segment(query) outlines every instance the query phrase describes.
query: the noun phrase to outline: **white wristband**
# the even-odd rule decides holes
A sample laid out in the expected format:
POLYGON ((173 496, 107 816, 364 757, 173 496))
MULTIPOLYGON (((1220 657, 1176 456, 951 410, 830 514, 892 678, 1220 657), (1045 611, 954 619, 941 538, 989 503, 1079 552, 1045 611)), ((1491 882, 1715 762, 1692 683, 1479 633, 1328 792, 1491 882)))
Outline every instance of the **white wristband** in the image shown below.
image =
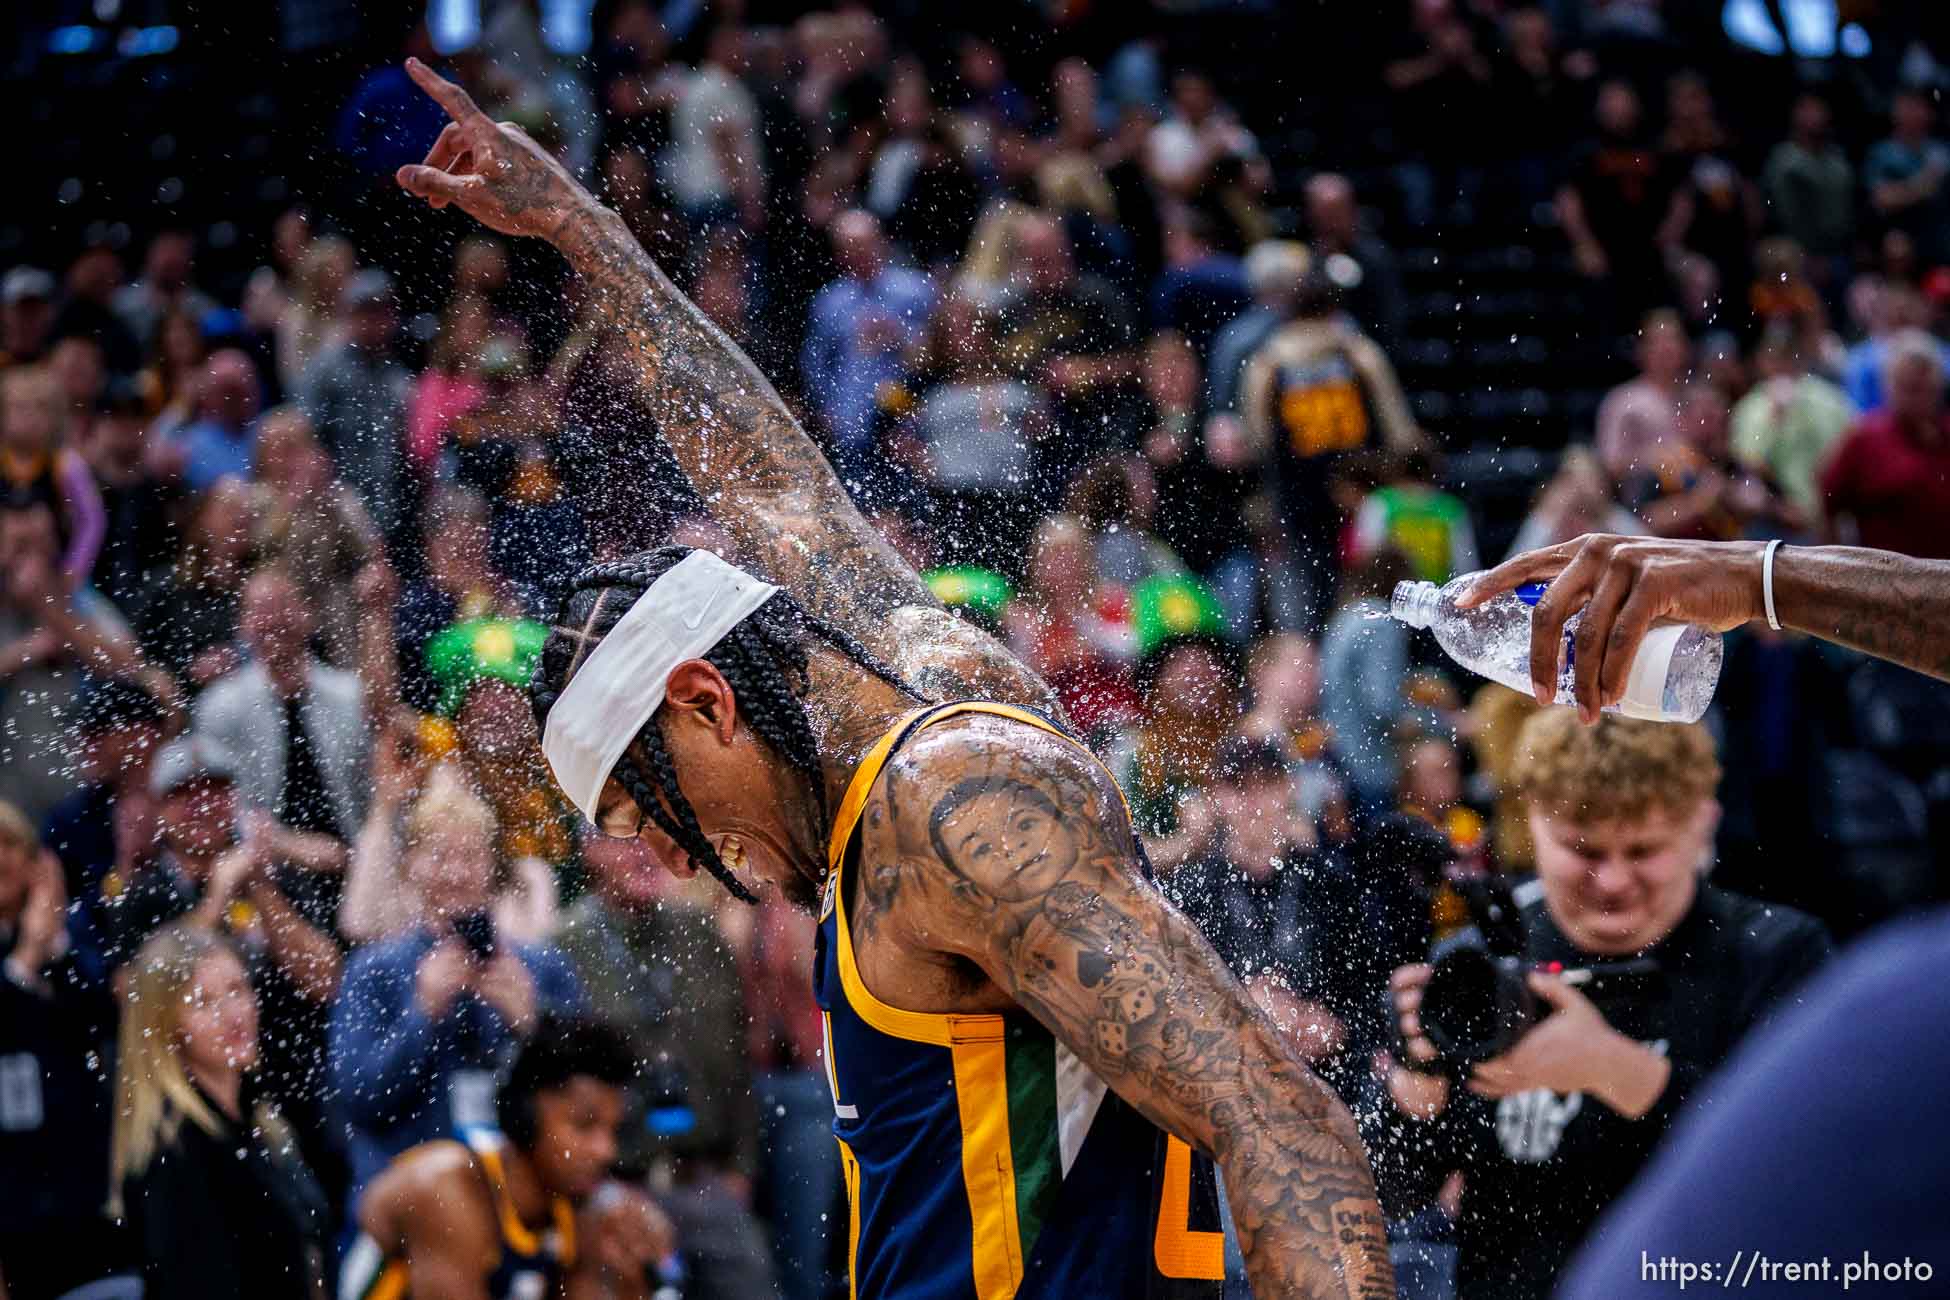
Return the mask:
POLYGON ((1770 629, 1777 631, 1782 630, 1782 626, 1777 617, 1774 598, 1773 578, 1775 554, 1782 544, 1782 540, 1777 538, 1767 542, 1763 556, 1763 596, 1765 616, 1770 629))

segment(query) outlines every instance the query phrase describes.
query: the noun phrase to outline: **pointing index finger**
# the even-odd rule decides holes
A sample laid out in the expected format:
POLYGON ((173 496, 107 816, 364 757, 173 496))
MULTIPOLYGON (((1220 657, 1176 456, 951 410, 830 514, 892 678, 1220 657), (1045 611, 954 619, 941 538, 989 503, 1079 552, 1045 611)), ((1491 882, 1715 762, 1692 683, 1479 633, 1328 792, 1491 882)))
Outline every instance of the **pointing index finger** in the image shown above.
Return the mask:
POLYGON ((477 120, 486 121, 486 116, 463 88, 441 76, 416 58, 408 58, 405 65, 408 75, 418 86, 443 107, 455 122, 469 124, 477 120))

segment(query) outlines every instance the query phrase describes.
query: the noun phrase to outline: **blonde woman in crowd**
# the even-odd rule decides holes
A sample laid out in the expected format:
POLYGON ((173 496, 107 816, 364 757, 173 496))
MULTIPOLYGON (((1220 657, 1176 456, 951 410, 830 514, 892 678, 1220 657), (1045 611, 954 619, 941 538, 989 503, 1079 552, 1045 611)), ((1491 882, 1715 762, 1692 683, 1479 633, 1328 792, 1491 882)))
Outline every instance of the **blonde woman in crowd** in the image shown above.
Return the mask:
POLYGON ((1004 199, 992 202, 978 219, 970 238, 967 251, 954 276, 952 287, 954 293, 986 308, 998 308, 1008 295, 1021 263, 1020 229, 1025 219, 1033 217, 1034 210, 1017 201, 1004 199))
POLYGON ((175 922, 153 934, 131 961, 121 1020, 111 1167, 111 1212, 127 1220, 149 1300, 271 1300, 322 1297, 331 1218, 328 1203, 300 1156, 289 1126, 267 1106, 252 1101, 249 1076, 258 1055, 258 1005, 243 963, 224 940, 186 922, 175 922))

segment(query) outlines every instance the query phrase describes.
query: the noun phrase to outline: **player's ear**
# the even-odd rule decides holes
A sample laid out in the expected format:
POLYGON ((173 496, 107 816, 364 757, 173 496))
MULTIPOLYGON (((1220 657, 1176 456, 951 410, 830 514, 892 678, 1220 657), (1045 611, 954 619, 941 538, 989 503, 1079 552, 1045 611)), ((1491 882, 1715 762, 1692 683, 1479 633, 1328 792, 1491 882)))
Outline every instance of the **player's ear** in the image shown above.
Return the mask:
POLYGON ((680 663, 672 672, 667 682, 665 704, 672 712, 674 719, 685 717, 704 725, 715 734, 721 743, 730 744, 735 730, 736 700, 729 684, 715 666, 702 659, 691 659, 680 663))

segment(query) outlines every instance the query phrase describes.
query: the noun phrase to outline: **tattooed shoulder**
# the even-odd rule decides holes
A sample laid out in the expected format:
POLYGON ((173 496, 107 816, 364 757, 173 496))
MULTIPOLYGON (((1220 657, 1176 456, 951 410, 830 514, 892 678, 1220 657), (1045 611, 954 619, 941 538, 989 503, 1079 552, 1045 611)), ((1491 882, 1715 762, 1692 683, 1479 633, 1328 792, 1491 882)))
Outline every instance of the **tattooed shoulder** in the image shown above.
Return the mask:
POLYGON ((892 610, 885 623, 895 665, 932 700, 982 699, 1036 709, 1061 719, 1060 704, 1046 683, 989 634, 969 624, 939 606, 911 604, 892 610))
POLYGON ((863 893, 902 919, 904 930, 935 950, 964 958, 1069 1047, 1121 1097, 1158 1125, 1216 1156, 1223 1169, 1255 1288, 1262 1294, 1377 1296, 1394 1293, 1370 1174, 1352 1119, 1266 1020, 1197 932, 1141 873, 1133 833, 1113 781, 1087 753, 1045 732, 993 717, 975 717, 923 733, 889 765, 866 848, 873 854, 863 893), (1363 1226, 1359 1239, 1346 1236, 1350 1222, 1363 1226))

